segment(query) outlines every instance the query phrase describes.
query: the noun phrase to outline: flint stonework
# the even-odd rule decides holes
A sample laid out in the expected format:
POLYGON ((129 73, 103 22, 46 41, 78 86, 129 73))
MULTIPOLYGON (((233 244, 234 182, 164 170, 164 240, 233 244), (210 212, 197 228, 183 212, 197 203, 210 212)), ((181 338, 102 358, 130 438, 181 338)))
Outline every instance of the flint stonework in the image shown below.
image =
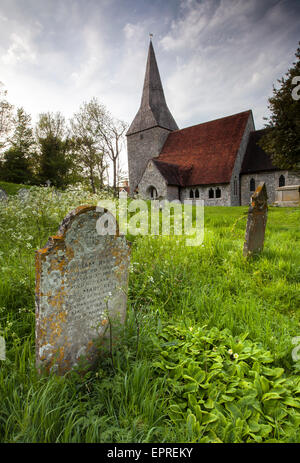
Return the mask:
POLYGON ((99 212, 95 206, 81 206, 66 216, 62 223, 56 236, 50 237, 45 247, 37 251, 36 256, 36 360, 38 368, 63 374, 75 366, 83 359, 89 364, 93 364, 97 357, 97 342, 109 335, 109 324, 113 321, 124 322, 126 314, 128 275, 130 256, 130 246, 125 237, 119 235, 118 231, 113 235, 99 235, 96 228, 98 219, 105 213, 111 215, 106 211, 99 212))
POLYGON ((245 241, 243 251, 243 255, 246 257, 254 253, 261 252, 263 249, 268 207, 267 206, 267 194, 266 187, 264 181, 258 185, 258 186, 251 198, 251 203, 249 207, 247 224, 245 237, 245 241))

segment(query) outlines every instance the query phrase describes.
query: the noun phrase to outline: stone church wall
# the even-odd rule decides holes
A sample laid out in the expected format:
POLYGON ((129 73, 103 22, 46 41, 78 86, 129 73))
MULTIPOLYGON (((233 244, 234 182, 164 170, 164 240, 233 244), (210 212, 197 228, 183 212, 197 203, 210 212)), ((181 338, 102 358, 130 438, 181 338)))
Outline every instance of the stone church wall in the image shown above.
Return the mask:
POLYGON ((131 195, 140 181, 148 162, 151 158, 158 157, 165 141, 170 132, 169 130, 158 127, 156 127, 134 134, 128 135, 127 140, 128 164, 130 188, 130 193, 131 195))
POLYGON ((230 184, 216 184, 212 185, 202 185, 190 187, 186 187, 181 189, 180 196, 181 201, 191 199, 190 196, 191 189, 194 194, 194 198, 197 199, 195 195, 197 188, 199 192, 199 199, 204 201, 204 206, 230 206, 231 199, 230 196, 230 184), (216 191, 218 187, 221 192, 221 197, 216 199, 216 191), (211 188, 214 192, 214 198, 209 198, 209 191, 211 188))
POLYGON ((241 205, 249 205, 251 195, 255 192, 250 190, 250 182, 252 178, 255 180, 255 189, 260 182, 265 182, 267 191, 268 199, 268 203, 271 204, 275 202, 275 191, 279 186, 279 178, 282 174, 285 178, 285 186, 291 185, 295 185, 300 184, 300 177, 291 172, 282 170, 282 171, 263 172, 250 174, 245 174, 241 175, 241 205))
POLYGON ((158 197, 167 198, 168 193, 168 189, 166 181, 157 168, 152 162, 149 162, 146 168, 141 180, 139 184, 139 196, 144 199, 150 199, 149 190, 150 187, 153 186, 156 188, 158 197))

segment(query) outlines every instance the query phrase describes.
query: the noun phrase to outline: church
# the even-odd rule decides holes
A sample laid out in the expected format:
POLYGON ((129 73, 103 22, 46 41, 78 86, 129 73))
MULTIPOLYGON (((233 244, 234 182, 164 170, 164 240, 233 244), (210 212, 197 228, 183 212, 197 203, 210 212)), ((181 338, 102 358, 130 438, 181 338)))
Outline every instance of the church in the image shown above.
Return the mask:
POLYGON ((165 98, 152 42, 150 39, 141 103, 140 107, 126 134, 127 140, 129 180, 130 194, 146 199, 164 199, 171 200, 202 199, 207 206, 231 206, 248 205, 251 195, 255 190, 259 182, 265 181, 270 205, 275 202, 275 188, 300 183, 300 178, 291 172, 279 169, 273 165, 271 159, 257 143, 265 130, 255 130, 253 115, 251 109, 242 112, 182 129, 179 129, 167 105, 165 98))

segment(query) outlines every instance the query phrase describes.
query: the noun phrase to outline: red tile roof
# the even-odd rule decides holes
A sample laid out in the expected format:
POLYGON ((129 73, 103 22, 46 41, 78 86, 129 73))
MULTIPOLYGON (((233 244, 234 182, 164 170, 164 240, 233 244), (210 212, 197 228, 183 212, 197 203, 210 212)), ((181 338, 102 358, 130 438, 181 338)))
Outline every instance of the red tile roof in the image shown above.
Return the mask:
POLYGON ((249 117, 253 117, 250 109, 244 112, 179 130, 170 133, 158 158, 155 159, 155 164, 161 172, 169 184, 187 186, 206 184, 229 183, 230 181, 235 161, 249 117))

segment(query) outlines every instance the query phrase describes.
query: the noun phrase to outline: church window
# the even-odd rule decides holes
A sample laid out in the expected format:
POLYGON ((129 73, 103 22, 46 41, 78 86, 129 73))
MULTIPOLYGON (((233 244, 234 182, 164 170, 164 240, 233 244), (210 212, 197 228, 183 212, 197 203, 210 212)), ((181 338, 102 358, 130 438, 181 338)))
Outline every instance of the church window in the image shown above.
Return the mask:
POLYGON ((195 198, 199 198, 199 192, 198 187, 195 191, 195 198))
POLYGON ((210 199, 214 198, 214 191, 211 187, 209 190, 209 197, 210 199))
POLYGON ((235 176, 234 183, 234 196, 237 196, 237 180, 235 176))
POLYGON ((250 183, 250 189, 251 193, 253 191, 255 191, 255 182, 254 178, 251 178, 250 183))
POLYGON ((221 198, 221 190, 222 189, 218 188, 216 190, 216 198, 221 198))
POLYGON ((284 187, 285 185, 285 179, 284 175, 281 175, 279 178, 279 187, 284 187))
POLYGON ((191 188, 190 192, 190 196, 189 194, 190 199, 194 199, 194 192, 191 188))

